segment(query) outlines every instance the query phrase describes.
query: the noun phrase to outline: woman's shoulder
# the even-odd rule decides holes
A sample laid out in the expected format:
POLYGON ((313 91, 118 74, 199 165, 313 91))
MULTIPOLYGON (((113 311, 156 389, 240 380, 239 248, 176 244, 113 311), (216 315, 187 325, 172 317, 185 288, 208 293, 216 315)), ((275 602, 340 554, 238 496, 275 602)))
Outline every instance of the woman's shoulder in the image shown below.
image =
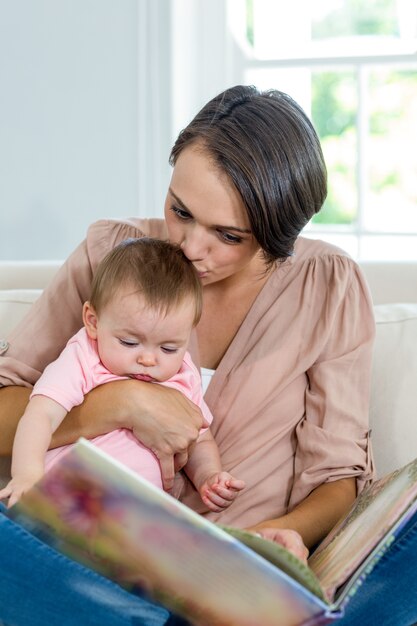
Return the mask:
POLYGON ((353 293, 362 300, 364 298, 369 300, 369 289, 364 275, 358 263, 344 250, 325 241, 299 237, 289 264, 288 281, 293 284, 294 289, 301 289, 305 295, 309 292, 311 299, 317 295, 338 301, 353 293))
POLYGON ((269 284, 276 296, 282 296, 287 294, 288 298, 298 299, 301 293, 312 301, 318 298, 331 298, 336 302, 344 298, 347 293, 353 289, 362 292, 368 291, 365 279, 358 264, 347 252, 336 246, 324 241, 303 237, 299 237, 295 245, 294 254, 290 257, 280 266, 278 265, 275 274, 269 284))
POLYGON ((330 262, 334 258, 346 259, 347 262, 354 262, 351 256, 344 250, 334 245, 319 239, 313 239, 299 236, 296 242, 294 252, 294 259, 301 261, 305 261, 311 259, 322 259, 330 262))
POLYGON ((93 269, 107 253, 123 240, 130 238, 135 238, 145 236, 161 239, 167 239, 167 231, 164 219, 152 218, 141 218, 131 217, 123 219, 113 219, 111 218, 98 220, 89 226, 87 233, 87 247, 90 260, 93 269))
POLYGON ((143 218, 131 217, 129 218, 119 219, 111 218, 98 220, 89 226, 87 234, 87 238, 94 239, 108 237, 119 238, 124 235, 135 237, 146 236, 158 238, 166 238, 167 232, 164 219, 154 218, 143 218))
POLYGON ((315 275, 318 279, 320 276, 337 275, 341 280, 344 274, 347 277, 362 273, 356 261, 344 250, 330 243, 317 239, 311 239, 304 237, 299 237, 296 243, 293 257, 291 257, 290 264, 294 272, 309 273, 315 275))

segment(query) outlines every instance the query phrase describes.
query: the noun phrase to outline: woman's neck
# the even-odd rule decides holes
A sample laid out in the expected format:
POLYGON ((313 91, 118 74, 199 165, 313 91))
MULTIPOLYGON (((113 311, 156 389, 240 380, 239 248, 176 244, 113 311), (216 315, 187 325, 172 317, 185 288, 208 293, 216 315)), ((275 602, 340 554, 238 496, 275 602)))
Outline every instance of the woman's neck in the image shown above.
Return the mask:
POLYGON ((211 369, 217 368, 243 322, 246 318, 253 304, 269 277, 271 271, 261 273, 252 276, 252 280, 240 281, 223 281, 205 286, 203 290, 203 313, 197 328, 197 335, 201 366, 211 369))

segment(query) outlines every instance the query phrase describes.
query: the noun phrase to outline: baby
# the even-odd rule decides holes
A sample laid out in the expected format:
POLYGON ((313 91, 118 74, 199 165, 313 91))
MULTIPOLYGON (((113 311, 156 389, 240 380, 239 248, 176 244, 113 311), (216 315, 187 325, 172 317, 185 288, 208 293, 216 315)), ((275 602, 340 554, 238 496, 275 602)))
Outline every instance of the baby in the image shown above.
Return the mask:
MULTIPOLYGON (((148 238, 126 240, 113 249, 101 262, 94 277, 90 300, 83 305, 83 328, 71 338, 58 358, 48 366, 34 387, 29 403, 19 423, 13 447, 12 479, 0 493, 0 498, 9 498, 8 505, 12 506, 71 446, 66 446, 48 451, 52 434, 72 408, 82 403, 85 395, 96 386, 115 380, 130 378, 169 386, 179 390, 199 406, 207 423, 211 423, 213 418, 203 398, 200 375, 187 350, 192 329, 200 319, 202 307, 202 292, 199 279, 192 265, 179 248, 167 242, 148 238)), ((222 470, 219 453, 210 429, 202 429, 184 470, 197 489, 205 505, 213 512, 227 507, 244 487, 244 483, 222 470)), ((159 463, 155 455, 138 441, 129 429, 120 429, 92 439, 93 443, 162 489, 162 481, 159 463)))

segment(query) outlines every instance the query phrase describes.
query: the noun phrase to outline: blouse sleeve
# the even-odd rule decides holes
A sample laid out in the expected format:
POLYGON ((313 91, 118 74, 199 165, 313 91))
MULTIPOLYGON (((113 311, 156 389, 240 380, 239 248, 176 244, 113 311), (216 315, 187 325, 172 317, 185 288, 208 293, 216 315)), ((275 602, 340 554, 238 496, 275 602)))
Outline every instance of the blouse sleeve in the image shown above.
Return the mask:
POLYGON ((79 330, 82 324, 82 305, 89 297, 92 278, 97 265, 107 252, 123 239, 141 236, 141 232, 133 221, 120 222, 115 220, 101 220, 90 227, 87 233, 87 237, 70 256, 21 322, 16 326, 7 339, 8 347, 0 358, 0 386, 17 385, 29 387, 33 386, 48 363, 56 359, 71 336, 79 330))
POLYGON ((30 399, 37 395, 45 396, 60 404, 68 412, 74 407, 82 403, 86 394, 94 387, 94 363, 83 346, 88 340, 79 340, 80 332, 70 340, 57 359, 48 365, 34 386, 30 399))
POLYGON ((356 477, 358 493, 373 476, 373 464, 368 431, 371 364, 375 327, 371 300, 368 288, 359 267, 350 258, 334 256, 312 265, 311 271, 314 276, 313 287, 317 279, 326 288, 318 290, 320 302, 313 300, 312 305, 317 309, 313 317, 320 320, 321 331, 326 335, 321 352, 307 371, 307 387, 305 401, 305 416, 296 429, 296 448, 294 481, 289 504, 290 509, 302 501, 315 488, 320 484, 348 477, 356 477))

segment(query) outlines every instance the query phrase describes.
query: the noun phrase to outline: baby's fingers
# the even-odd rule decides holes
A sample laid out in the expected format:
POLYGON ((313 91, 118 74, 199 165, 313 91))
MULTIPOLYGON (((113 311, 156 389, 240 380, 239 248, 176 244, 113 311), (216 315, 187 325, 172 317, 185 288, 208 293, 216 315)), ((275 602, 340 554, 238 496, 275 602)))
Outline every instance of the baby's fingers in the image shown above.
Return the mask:
POLYGON ((232 477, 226 483, 227 488, 237 491, 240 491, 244 489, 246 485, 244 481, 239 479, 236 479, 232 477))
POLYGON ((211 486, 212 493, 220 498, 229 502, 233 501, 238 495, 238 491, 225 485, 220 483, 217 483, 211 486))
MULTIPOLYGON (((222 507, 227 506, 236 499, 241 489, 243 488, 244 484, 240 489, 230 486, 228 482, 226 483, 219 482, 211 485, 212 500, 215 495, 219 499, 219 503, 222 507), (224 501, 221 504, 220 501, 224 501)), ((242 480, 238 482, 243 482, 242 480)))
POLYGON ((23 494, 23 492, 21 491, 13 491, 13 493, 11 494, 7 505, 8 507, 9 508, 16 504, 23 494))
POLYGON ((19 500, 22 495, 23 491, 22 489, 16 489, 10 482, 6 487, 0 490, 0 500, 4 499, 9 498, 7 505, 8 509, 15 504, 19 500))
POLYGON ((12 493, 13 490, 11 486, 7 485, 7 486, 0 490, 0 500, 8 498, 12 493))
POLYGON ((232 500, 228 500, 221 497, 212 491, 207 490, 202 497, 203 502, 210 510, 215 512, 219 512, 226 508, 230 505, 232 500))

